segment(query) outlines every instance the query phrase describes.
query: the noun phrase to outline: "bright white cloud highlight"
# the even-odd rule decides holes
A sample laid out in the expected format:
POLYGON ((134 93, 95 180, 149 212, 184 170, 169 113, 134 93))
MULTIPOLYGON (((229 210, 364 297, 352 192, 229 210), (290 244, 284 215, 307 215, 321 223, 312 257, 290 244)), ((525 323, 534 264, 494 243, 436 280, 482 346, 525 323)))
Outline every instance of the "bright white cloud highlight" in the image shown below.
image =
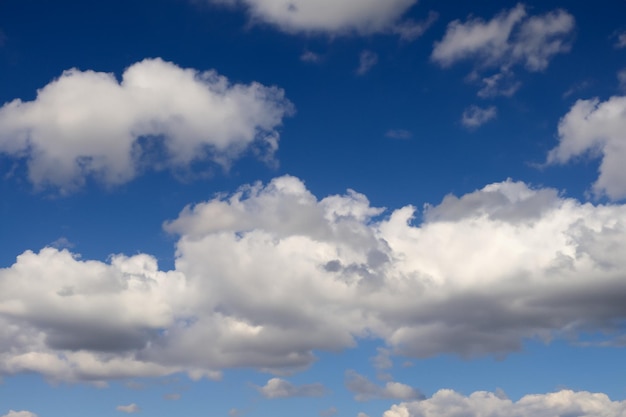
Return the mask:
POLYGON ((599 176, 593 187, 594 193, 599 196, 605 195, 614 200, 626 198, 626 178, 624 174, 624 162, 626 158, 626 96, 615 96, 603 102, 597 99, 585 100, 578 100, 560 121, 558 126, 559 144, 548 155, 547 162, 553 164, 558 163, 563 164, 583 155, 589 155, 593 157, 601 157, 601 163, 599 169, 599 176))
POLYGON ((268 380, 265 386, 256 388, 264 397, 271 399, 297 397, 316 397, 323 396, 326 392, 326 391, 323 385, 318 383, 297 386, 286 380, 279 378, 273 378, 268 380))
POLYGON ((332 34, 333 35, 355 33, 364 35, 381 32, 399 33, 404 39, 413 39, 421 35, 432 23, 437 16, 431 14, 424 22, 402 21, 401 17, 410 8, 417 3, 417 0, 343 0, 339 1, 333 0, 207 0, 211 3, 222 5, 238 5, 244 7, 253 22, 262 22, 270 24, 287 33, 295 33, 299 32, 332 34))
POLYGON ((141 410, 140 409, 138 405, 134 403, 130 403, 132 404, 124 405, 120 405, 116 407, 116 410, 121 412, 128 413, 137 413, 141 410))
POLYGON ((29 179, 37 186, 51 185, 66 193, 80 187, 90 176, 107 185, 115 185, 129 181, 145 169, 159 169, 190 170, 193 164, 211 162, 227 168, 232 161, 247 150, 255 149, 267 158, 271 158, 278 145, 278 128, 285 116, 293 112, 281 89, 257 84, 232 84, 214 71, 201 72, 191 69, 184 69, 160 59, 146 59, 127 68, 119 82, 113 74, 71 69, 38 91, 36 99, 27 103, 17 99, 0 107, 0 152, 27 160, 29 179))
MULTIPOLYGON (((298 178, 283 176, 265 185, 257 183, 184 209, 176 219, 164 225, 169 232, 178 234, 175 271, 160 271, 154 258, 144 254, 112 257, 109 262, 83 260, 67 251, 50 248, 21 254, 13 265, 0 271, 0 375, 34 371, 53 379, 95 381, 186 372, 193 378, 219 378, 220 368, 249 367, 277 372, 301 369, 314 362, 314 350, 335 351, 355 346, 362 337, 383 339, 392 353, 422 358, 447 352, 464 356, 505 353, 520 349, 525 338, 574 337, 579 330, 609 330, 626 317, 626 257, 626 205, 594 205, 565 198, 553 189, 534 189, 521 182, 504 181, 459 197, 449 195, 439 205, 425 207, 422 222, 416 223, 416 209, 410 205, 388 212, 371 206, 366 196, 353 191, 317 199, 298 178)), ((408 392, 400 384, 373 391, 379 396, 401 396, 408 392)), ((289 383, 279 379, 266 385, 268 392, 288 391, 289 383)))
POLYGON ((464 396, 451 390, 440 390, 427 400, 399 404, 393 406, 382 415, 386 417, 455 417, 459 416, 470 417, 511 417, 566 416, 589 417, 620 417, 626 414, 626 401, 612 401, 605 394, 582 391, 578 392, 567 390, 552 393, 528 395, 515 402, 493 393, 480 391, 474 393, 469 396, 464 396))
POLYGON ((461 122, 465 127, 471 129, 476 128, 484 124, 493 119, 497 117, 497 110, 495 106, 491 106, 483 108, 473 105, 464 110, 462 115, 461 122))

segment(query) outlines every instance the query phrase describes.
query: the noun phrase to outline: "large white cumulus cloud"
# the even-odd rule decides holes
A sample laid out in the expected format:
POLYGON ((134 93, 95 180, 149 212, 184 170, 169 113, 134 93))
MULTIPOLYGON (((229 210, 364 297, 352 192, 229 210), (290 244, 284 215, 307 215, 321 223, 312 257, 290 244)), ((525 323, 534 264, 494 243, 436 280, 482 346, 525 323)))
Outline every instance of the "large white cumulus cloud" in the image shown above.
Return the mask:
POLYGON ((317 199, 298 178, 284 176, 270 182, 242 187, 238 192, 185 208, 177 219, 165 224, 166 230, 179 235, 175 271, 162 272, 149 255, 115 256, 107 263, 79 259, 68 252, 47 248, 38 253, 26 252, 10 267, 0 271, 0 371, 4 373, 35 371, 60 379, 102 379, 187 371, 194 377, 217 376, 216 371, 230 367, 250 367, 279 371, 310 365, 314 350, 339 350, 357 344, 362 336, 383 339, 394 352, 420 358, 446 352, 467 356, 508 352, 519 349, 524 338, 574 337, 581 330, 613 330, 626 315, 626 206, 585 204, 561 196, 554 189, 534 189, 518 181, 495 183, 461 197, 448 196, 438 206, 425 206, 422 223, 415 221, 416 208, 406 206, 382 216, 384 210, 372 207, 364 195, 354 192, 317 199))
POLYGON ((594 193, 599 196, 605 195, 614 200, 626 198, 626 178, 624 171, 623 162, 626 158, 626 96, 615 96, 603 102, 597 99, 585 100, 578 100, 561 120, 558 127, 559 145, 548 154, 548 163, 565 163, 588 153, 593 157, 598 156, 602 159, 599 170, 599 176, 593 187, 594 193))
POLYGON ((379 32, 394 32, 403 37, 410 39, 420 36, 426 28, 432 24, 437 15, 431 14, 425 22, 418 23, 411 21, 399 21, 403 14, 411 7, 416 4, 418 0, 388 0, 384 1, 374 0, 207 0, 216 4, 241 5, 245 7, 253 20, 269 23, 288 33, 300 32, 338 34, 355 32, 361 34, 369 34, 379 32))
POLYGON ((515 402, 496 394, 481 391, 475 392, 468 396, 464 396, 451 390, 440 390, 427 400, 404 403, 394 406, 383 414, 384 417, 455 417, 459 416, 468 417, 541 417, 564 416, 591 417, 621 417, 626 415, 626 401, 611 401, 607 395, 599 393, 592 393, 584 391, 576 392, 569 390, 563 390, 555 393, 527 395, 515 402))
POLYGON ((257 84, 230 84, 228 80, 214 71, 201 72, 191 69, 184 69, 160 59, 146 59, 127 68, 119 82, 113 74, 71 69, 38 91, 36 99, 27 103, 17 99, 0 107, 0 152, 28 159, 29 179, 36 185, 53 185, 66 193, 82 185, 90 175, 110 186, 127 182, 145 168, 189 169, 192 164, 210 161, 226 167, 243 152, 254 147, 270 158, 278 145, 277 128, 292 108, 281 89, 257 84))

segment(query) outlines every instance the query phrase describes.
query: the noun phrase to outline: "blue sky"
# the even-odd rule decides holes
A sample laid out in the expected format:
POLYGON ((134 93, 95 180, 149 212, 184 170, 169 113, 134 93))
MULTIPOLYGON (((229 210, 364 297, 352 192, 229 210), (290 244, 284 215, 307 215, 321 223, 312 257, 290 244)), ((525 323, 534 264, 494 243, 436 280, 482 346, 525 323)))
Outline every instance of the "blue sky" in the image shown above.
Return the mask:
POLYGON ((623 380, 626 308, 626 175, 626 2, 437 2, 430 0, 113 0, 107 2, 4 0, 0 10, 0 417, 115 416, 123 415, 388 417, 479 416, 623 416, 626 412, 626 386, 623 380))

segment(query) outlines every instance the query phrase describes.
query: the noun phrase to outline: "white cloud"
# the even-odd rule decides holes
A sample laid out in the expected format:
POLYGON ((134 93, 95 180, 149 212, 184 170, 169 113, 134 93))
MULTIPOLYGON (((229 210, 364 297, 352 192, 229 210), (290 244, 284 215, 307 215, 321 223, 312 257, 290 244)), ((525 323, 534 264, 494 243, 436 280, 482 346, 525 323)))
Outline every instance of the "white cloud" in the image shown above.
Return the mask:
POLYGON ((359 412, 357 416, 358 417, 369 417, 366 413, 362 412, 359 412))
POLYGON ((409 139, 413 136, 411 132, 407 130, 403 129, 390 129, 385 133, 385 137, 393 139, 409 139))
MULTIPOLYGON (((219 370, 231 367, 249 367, 275 372, 299 370, 315 361, 313 351, 335 351, 355 346, 361 338, 384 340, 391 353, 421 358, 448 352, 464 356, 506 353, 520 349, 525 338, 575 337, 579 330, 609 330, 626 316, 626 258, 626 206, 585 204, 561 196, 554 189, 534 189, 518 181, 495 183, 460 197, 448 196, 438 205, 425 207, 421 224, 415 224, 415 207, 408 206, 386 213, 372 206, 364 195, 354 192, 317 199, 298 178, 284 176, 264 185, 258 183, 186 208, 164 228, 178 236, 175 271, 160 271, 154 258, 147 255, 113 256, 109 262, 82 260, 68 251, 51 248, 21 254, 12 266, 0 270, 0 375, 34 371, 54 380, 95 381, 188 372, 192 378, 219 377, 219 370)), ((290 384, 279 379, 263 387, 269 392, 290 391, 290 384)), ((388 385, 385 394, 398 396, 407 391, 400 385, 388 385)))
POLYGON ((111 74, 72 69, 39 90, 35 101, 25 102, 17 99, 0 107, 0 152, 27 159, 29 178, 37 186, 51 185, 63 192, 69 192, 83 185, 87 177, 92 177, 107 185, 115 185, 129 181, 145 169, 190 170, 194 163, 211 162, 225 168, 246 150, 257 149, 267 158, 271 158, 278 145, 278 127, 285 116, 292 112, 292 106, 285 98, 282 89, 257 84, 230 84, 227 79, 214 71, 200 72, 157 59, 146 59, 127 68, 120 82, 111 74))
POLYGON ((490 68, 497 68, 496 73, 486 77, 480 77, 476 74, 473 78, 479 78, 483 86, 479 93, 480 97, 492 97, 498 95, 510 96, 515 93, 521 84, 513 78, 512 68, 517 65, 522 65, 529 71, 534 72, 546 70, 553 56, 570 51, 571 45, 571 37, 575 24, 573 16, 561 9, 537 16, 528 16, 524 5, 519 4, 514 8, 500 13, 488 21, 478 18, 470 18, 465 22, 456 20, 449 23, 443 39, 435 43, 431 59, 443 67, 448 67, 460 61, 470 60, 475 63, 477 73, 490 68))
POLYGON ((614 46, 619 49, 624 48, 626 48, 626 31, 622 32, 620 32, 615 35, 616 39, 614 46))
POLYGON ((37 415, 36 414, 29 411, 17 411, 11 410, 6 414, 1 417, 37 417, 37 415))
POLYGON ((141 410, 140 409, 135 403, 130 403, 132 404, 124 405, 120 405, 116 407, 116 410, 121 412, 128 413, 137 413, 141 410))
POLYGON ((464 126, 471 129, 476 128, 484 124, 493 119, 497 117, 497 111, 495 106, 491 106, 484 108, 474 105, 472 105, 465 109, 462 115, 461 122, 464 126))
POLYGON ((170 394, 165 394, 163 397, 164 399, 174 401, 180 400, 182 397, 183 396, 179 393, 168 393, 170 394))
POLYGON ((302 53, 300 57, 300 60, 304 62, 313 63, 319 63, 322 59, 322 57, 318 54, 307 50, 302 53))
POLYGON ((257 387, 257 390, 265 397, 270 399, 298 397, 316 397, 323 396, 326 391, 323 385, 318 383, 297 386, 284 379, 278 378, 272 378, 262 387, 257 387))
POLYGON ((333 406, 330 407, 330 408, 320 411, 319 414, 322 417, 330 417, 337 414, 338 412, 337 408, 333 406))
POLYGON ((374 67, 378 62, 378 55, 370 50, 365 50, 360 53, 359 59, 359 65, 356 71, 357 75, 363 75, 370 71, 370 69, 374 67))
POLYGON ((318 33, 336 35, 355 33, 363 35, 377 33, 397 33, 404 38, 411 40, 421 35, 430 25, 436 17, 431 14, 424 22, 402 21, 401 19, 405 12, 418 2, 415 0, 343 0, 339 1, 331 0, 207 0, 211 3, 222 5, 236 5, 244 7, 253 22, 261 22, 270 24, 287 33, 318 33))
POLYGON ((626 111, 626 96, 615 96, 601 103, 598 99, 586 100, 578 100, 560 121, 558 126, 559 144, 548 155, 547 162, 553 164, 559 163, 563 164, 583 155, 588 154, 593 157, 601 157, 598 180, 593 184, 593 190, 596 195, 605 195, 614 200, 626 198, 626 179, 624 175, 623 166, 626 159, 626 119, 624 115, 626 111))
POLYGON ((515 402, 493 393, 480 391, 467 396, 462 395, 451 390, 440 390, 427 400, 399 404, 393 406, 382 415, 386 417, 454 417, 452 416, 477 417, 487 416, 494 417, 537 417, 541 416, 614 417, 620 417, 626 414, 626 401, 611 401, 607 395, 599 393, 592 393, 584 391, 576 392, 568 390, 545 394, 528 395, 515 402))
POLYGON ((346 372, 346 378, 345 385, 351 392, 356 393, 354 397, 356 401, 367 401, 377 399, 397 399, 406 400, 423 399, 423 394, 413 387, 398 382, 390 381, 381 387, 372 382, 364 376, 357 373, 351 370, 346 372))

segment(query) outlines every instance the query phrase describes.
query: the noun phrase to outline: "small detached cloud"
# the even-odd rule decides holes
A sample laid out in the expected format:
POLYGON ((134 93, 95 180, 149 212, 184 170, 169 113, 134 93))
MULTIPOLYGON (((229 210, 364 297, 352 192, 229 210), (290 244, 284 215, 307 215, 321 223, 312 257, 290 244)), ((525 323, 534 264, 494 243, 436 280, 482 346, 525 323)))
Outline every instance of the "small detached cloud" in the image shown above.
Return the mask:
POLYGON ((619 49, 626 48, 626 31, 620 31, 622 32, 617 32, 615 35, 615 41, 614 46, 619 49))
POLYGON ((337 414, 338 412, 337 408, 333 406, 329 408, 321 411, 320 410, 319 415, 322 417, 331 417, 337 414))
POLYGON ((565 53, 571 49, 572 35, 575 25, 574 17, 564 10, 558 9, 538 16, 529 16, 524 5, 518 4, 515 8, 501 12, 488 21, 478 18, 470 18, 464 22, 456 20, 449 23, 444 37, 435 43, 431 57, 432 61, 445 68, 462 61, 472 61, 476 69, 470 78, 483 85, 479 93, 480 97, 491 97, 499 95, 508 96, 513 95, 521 85, 514 79, 513 68, 520 65, 530 72, 545 71, 554 55, 565 53), (485 76, 479 75, 494 68, 496 72, 485 76))
POLYGON ((412 400, 425 398, 419 390, 402 383, 390 381, 383 386, 379 386, 372 382, 364 376, 352 370, 346 372, 346 380, 345 382, 346 388, 355 394, 354 399, 361 402, 377 399, 393 399, 412 400))
POLYGON ((607 395, 600 393, 592 393, 584 391, 576 392, 569 390, 563 390, 555 393, 527 395, 515 402, 498 393, 479 391, 466 396, 451 390, 440 390, 430 398, 422 401, 408 402, 392 406, 382 417, 456 417, 461 415, 465 417, 480 417, 484 416, 499 417, 573 416, 584 417, 621 417, 626 415, 626 401, 611 401, 607 395))
POLYGON ((298 397, 320 397, 325 395, 326 391, 325 387, 321 384, 317 383, 297 386, 281 378, 271 378, 264 387, 255 387, 265 398, 272 399, 298 397))
POLYGON ((301 54, 300 59, 302 62, 311 63, 317 63, 321 62, 322 58, 320 55, 314 52, 307 50, 301 54))
POLYGON ((1 417, 37 417, 37 414, 34 413, 29 411, 17 411, 11 410, 6 414, 1 417))
POLYGON ((477 128, 491 120, 497 117, 497 110, 495 106, 491 106, 483 108, 475 105, 472 105, 465 109, 462 115, 461 121, 462 125, 469 129, 473 129, 477 128))
POLYGON ((404 40, 412 40, 422 35, 425 30, 436 20, 436 15, 431 12, 427 18, 419 23, 409 19, 403 20, 402 16, 413 6, 417 4, 417 0, 340 0, 292 0, 288 2, 278 2, 274 0, 206 0, 210 3, 217 5, 238 6, 245 10, 253 23, 261 22, 271 25, 284 32, 292 34, 296 33, 319 34, 331 36, 350 35, 369 35, 377 33, 399 34, 404 40))
POLYGON ((413 134, 409 131, 404 129, 390 129, 385 133, 385 137, 393 139, 400 139, 404 140, 412 138, 413 134))
POLYGON ((360 53, 359 59, 359 65, 356 71, 357 75, 363 75, 370 71, 378 62, 378 55, 370 50, 365 50, 360 53))
POLYGON ((138 405, 134 403, 130 403, 132 404, 124 405, 120 405, 116 407, 116 410, 125 413, 136 413, 140 412, 140 409, 138 405))
POLYGON ((167 400, 176 401, 182 398, 182 395, 179 393, 170 393, 164 395, 163 398, 167 400))
POLYGON ((183 68, 160 59, 147 59, 127 67, 119 81, 110 73, 70 69, 38 91, 35 100, 27 102, 16 99, 0 107, 0 152, 26 161, 30 181, 37 187, 52 186, 64 194, 80 188, 90 177, 109 187, 128 182, 145 170, 191 171, 193 164, 212 164, 227 170, 233 161, 246 152, 254 151, 269 162, 278 146, 279 134, 277 130, 285 117, 293 112, 293 105, 285 98, 284 91, 276 87, 267 87, 255 82, 248 84, 231 84, 227 78, 212 71, 203 72, 183 68))
POLYGON ((624 68, 619 71, 618 70, 617 76, 619 84, 619 88, 622 90, 626 90, 626 68, 624 68))

